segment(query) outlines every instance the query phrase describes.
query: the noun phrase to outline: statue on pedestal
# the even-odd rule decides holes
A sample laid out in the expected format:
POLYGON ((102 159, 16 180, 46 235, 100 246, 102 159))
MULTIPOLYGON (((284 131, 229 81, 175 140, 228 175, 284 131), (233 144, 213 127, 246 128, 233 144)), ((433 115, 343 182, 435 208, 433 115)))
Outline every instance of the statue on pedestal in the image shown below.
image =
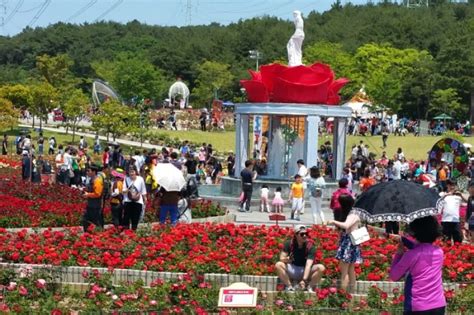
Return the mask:
POLYGON ((302 65, 302 46, 304 39, 305 34, 303 29, 304 25, 303 19, 300 11, 294 11, 293 14, 294 17, 295 31, 291 38, 289 40, 287 45, 288 61, 288 66, 295 66, 302 65))

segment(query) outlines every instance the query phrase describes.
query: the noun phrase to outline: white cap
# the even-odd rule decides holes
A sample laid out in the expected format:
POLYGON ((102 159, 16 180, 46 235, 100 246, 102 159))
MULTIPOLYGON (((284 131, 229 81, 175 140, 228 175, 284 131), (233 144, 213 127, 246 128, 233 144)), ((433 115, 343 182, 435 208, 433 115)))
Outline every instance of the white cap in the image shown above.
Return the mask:
POLYGON ((303 232, 301 231, 305 232, 307 228, 305 225, 300 224, 295 226, 294 227, 294 232, 296 233, 303 232))

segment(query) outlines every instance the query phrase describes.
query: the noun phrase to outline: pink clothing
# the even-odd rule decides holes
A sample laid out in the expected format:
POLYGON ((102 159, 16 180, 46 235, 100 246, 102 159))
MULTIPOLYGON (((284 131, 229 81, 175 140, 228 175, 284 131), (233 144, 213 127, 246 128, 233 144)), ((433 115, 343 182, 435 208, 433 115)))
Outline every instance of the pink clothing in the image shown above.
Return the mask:
POLYGON ((333 192, 330 203, 330 209, 335 210, 340 210, 340 205, 338 199, 340 195, 346 194, 352 196, 353 196, 352 192, 349 189, 345 188, 338 188, 337 190, 333 192))
POLYGON ((443 256, 443 252, 441 248, 428 243, 418 243, 413 249, 409 250, 402 255, 398 254, 394 256, 390 272, 390 280, 397 281, 406 275, 405 282, 405 300, 404 311, 422 311, 440 308, 446 306, 442 280, 443 256))
POLYGON ((281 196, 281 193, 279 192, 275 192, 275 195, 273 200, 272 203, 273 206, 282 206, 284 205, 284 201, 281 196))

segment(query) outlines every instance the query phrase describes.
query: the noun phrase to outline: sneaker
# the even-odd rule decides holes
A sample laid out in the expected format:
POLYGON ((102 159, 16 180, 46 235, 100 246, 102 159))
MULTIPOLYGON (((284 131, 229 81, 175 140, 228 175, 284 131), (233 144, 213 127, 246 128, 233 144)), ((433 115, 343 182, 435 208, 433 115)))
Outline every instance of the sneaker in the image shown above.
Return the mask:
POLYGON ((312 287, 308 286, 307 288, 307 292, 310 293, 314 293, 314 289, 313 291, 312 287))
POLYGON ((302 210, 298 213, 303 214, 304 214, 304 210, 302 210))
POLYGON ((293 286, 287 286, 285 289, 286 292, 295 292, 295 290, 293 286))
POLYGON ((244 212, 244 209, 240 208, 237 210, 240 212, 244 212))

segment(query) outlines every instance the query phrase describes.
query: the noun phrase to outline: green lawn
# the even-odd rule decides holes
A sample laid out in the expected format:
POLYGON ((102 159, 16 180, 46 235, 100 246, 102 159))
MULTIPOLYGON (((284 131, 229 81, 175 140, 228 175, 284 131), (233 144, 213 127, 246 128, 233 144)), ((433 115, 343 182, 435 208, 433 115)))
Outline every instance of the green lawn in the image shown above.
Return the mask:
MULTIPOLYGON (((215 132, 204 132, 196 130, 190 131, 181 131, 161 130, 158 132, 167 134, 171 137, 176 137, 182 140, 187 140, 199 144, 204 142, 208 143, 212 143, 213 147, 220 152, 227 152, 231 150, 235 151, 235 134, 233 131, 215 132)), ((415 137, 411 135, 404 137, 390 135, 388 139, 386 151, 389 157, 393 156, 399 146, 401 147, 408 158, 413 158, 418 160, 426 158, 428 152, 431 148, 441 137, 424 136, 425 137, 415 137)), ((346 157, 350 154, 351 148, 353 144, 358 144, 360 140, 369 145, 370 151, 375 153, 379 158, 383 150, 381 147, 382 143, 381 136, 368 136, 364 137, 360 136, 350 136, 347 138, 346 157)), ((72 134, 67 135, 63 134, 44 131, 44 135, 47 139, 54 134, 59 143, 72 143, 72 134)), ((332 135, 321 136, 319 140, 321 144, 328 140, 332 141, 332 135)), ((470 137, 466 137, 464 141, 474 145, 474 138, 470 137)), ((19 129, 15 129, 6 133, 13 136, 18 134, 19 129)), ((39 133, 35 132, 32 134, 34 143, 39 133)), ((124 148, 126 154, 131 152, 131 148, 124 148)), ((80 137, 76 136, 75 143, 77 145, 80 137)), ((88 139, 89 145, 92 145, 92 139, 88 139)))

